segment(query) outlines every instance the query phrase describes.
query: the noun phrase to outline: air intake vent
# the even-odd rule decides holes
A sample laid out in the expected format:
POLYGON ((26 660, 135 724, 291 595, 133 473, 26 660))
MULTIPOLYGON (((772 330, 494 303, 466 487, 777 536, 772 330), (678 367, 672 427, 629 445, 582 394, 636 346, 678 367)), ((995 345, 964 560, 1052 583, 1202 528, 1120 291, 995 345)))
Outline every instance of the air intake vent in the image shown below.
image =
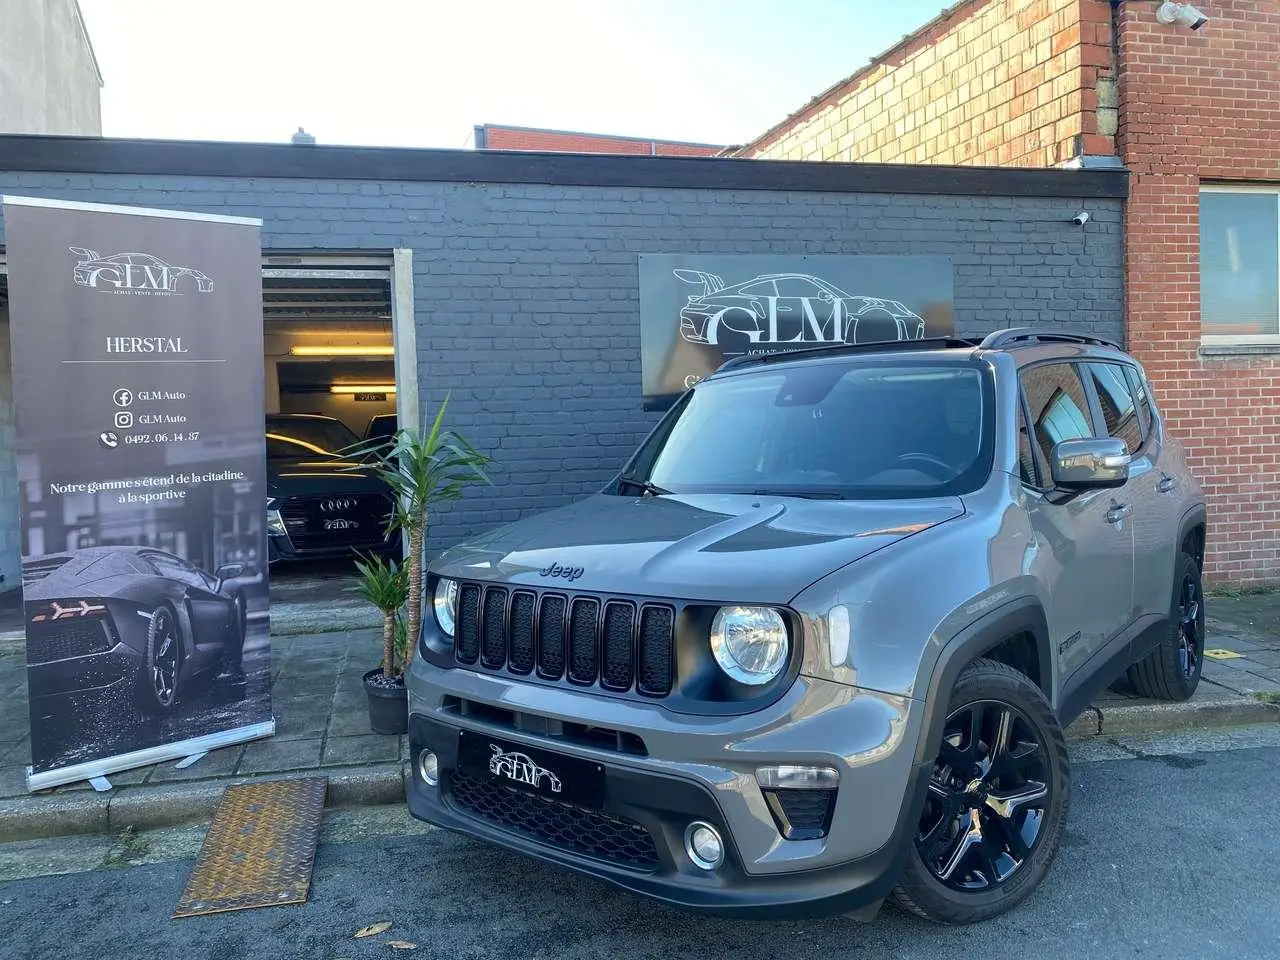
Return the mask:
POLYGON ((599 603, 594 599, 578 598, 573 601, 570 630, 569 677, 571 681, 582 684, 591 684, 596 681, 598 670, 598 648, 597 626, 599 603))
POLYGON ((456 641, 456 656, 460 662, 471 664, 475 663, 479 655, 480 640, 479 629, 480 587, 468 583, 462 587, 459 594, 456 641))
POLYGON ((492 587, 485 591, 484 602, 482 656, 481 664, 492 669, 501 668, 507 660, 505 630, 506 590, 492 587))
POLYGON ((534 666, 534 628, 536 604, 536 596, 531 593, 522 591, 513 594, 510 611, 509 634, 509 667, 514 673, 529 674, 534 666))

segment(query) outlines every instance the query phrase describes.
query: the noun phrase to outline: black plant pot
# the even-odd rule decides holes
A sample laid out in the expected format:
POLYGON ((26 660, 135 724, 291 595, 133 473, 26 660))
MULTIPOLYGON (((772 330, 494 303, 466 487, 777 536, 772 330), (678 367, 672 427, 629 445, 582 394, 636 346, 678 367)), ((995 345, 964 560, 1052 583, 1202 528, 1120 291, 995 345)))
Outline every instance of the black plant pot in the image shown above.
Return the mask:
POLYGON ((381 668, 377 668, 362 675, 367 695, 370 724, 374 733, 392 735, 404 734, 408 732, 407 688, 402 677, 389 682, 383 677, 381 668))

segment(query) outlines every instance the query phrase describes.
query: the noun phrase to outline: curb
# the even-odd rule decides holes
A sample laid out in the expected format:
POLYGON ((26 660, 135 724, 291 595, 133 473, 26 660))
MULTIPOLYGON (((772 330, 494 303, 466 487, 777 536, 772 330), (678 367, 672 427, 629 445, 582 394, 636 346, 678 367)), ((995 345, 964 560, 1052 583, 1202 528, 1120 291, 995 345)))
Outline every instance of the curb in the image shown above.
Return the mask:
POLYGON ((260 781, 320 776, 327 776, 326 808, 336 808, 390 804, 404 801, 408 764, 399 762, 362 767, 294 771, 175 785, 125 786, 100 794, 91 790, 49 795, 38 795, 0 800, 0 843, 90 833, 113 833, 130 827, 139 831, 209 821, 227 786, 260 781))
MULTIPOLYGON (((80 834, 116 832, 131 827, 137 831, 207 822, 212 816, 226 786, 264 780, 324 776, 328 778, 326 808, 403 804, 410 764, 406 761, 369 766, 295 771, 171 785, 123 786, 101 795, 90 790, 48 795, 36 795, 0 800, 0 843, 80 834)), ((1092 706, 1066 730, 1067 742, 1168 731, 1280 722, 1280 705, 1247 698, 1228 698, 1189 703, 1141 703, 1092 706)))
POLYGON ((1098 737, 1124 736, 1181 730, 1235 726, 1280 721, 1280 705, 1245 697, 1232 697, 1194 702, 1167 703, 1161 702, 1118 703, 1090 707, 1067 730, 1068 740, 1082 740, 1098 737))

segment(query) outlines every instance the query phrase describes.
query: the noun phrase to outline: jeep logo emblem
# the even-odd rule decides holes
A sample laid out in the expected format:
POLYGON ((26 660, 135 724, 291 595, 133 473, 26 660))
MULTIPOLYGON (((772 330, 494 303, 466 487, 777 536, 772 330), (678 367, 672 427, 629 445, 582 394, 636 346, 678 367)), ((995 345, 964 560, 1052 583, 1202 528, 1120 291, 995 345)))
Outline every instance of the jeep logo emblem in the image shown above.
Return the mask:
POLYGON ((556 563, 539 570, 539 574, 544 577, 555 578, 562 578, 571 582, 579 578, 584 574, 584 567, 573 567, 563 566, 556 563))

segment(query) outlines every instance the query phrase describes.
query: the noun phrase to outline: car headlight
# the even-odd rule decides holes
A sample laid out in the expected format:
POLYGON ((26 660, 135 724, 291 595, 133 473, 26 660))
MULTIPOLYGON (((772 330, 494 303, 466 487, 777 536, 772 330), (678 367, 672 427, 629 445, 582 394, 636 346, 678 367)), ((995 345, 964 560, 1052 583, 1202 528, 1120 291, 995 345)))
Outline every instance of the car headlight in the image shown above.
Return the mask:
POLYGON ((270 536, 284 536, 288 534, 281 515, 278 509, 276 509, 277 499, 269 497, 266 500, 266 507, 267 531, 270 536))
POLYGON ((453 636, 456 616, 458 591, 458 585, 456 581, 442 578, 437 582, 433 596, 433 607, 437 621, 443 633, 448 636, 453 636))
POLYGON ((736 606, 721 608, 714 618, 711 631, 711 647, 717 663, 733 680, 750 685, 761 685, 776 679, 786 667, 789 650, 789 637, 783 617, 775 610, 765 607, 736 606))

